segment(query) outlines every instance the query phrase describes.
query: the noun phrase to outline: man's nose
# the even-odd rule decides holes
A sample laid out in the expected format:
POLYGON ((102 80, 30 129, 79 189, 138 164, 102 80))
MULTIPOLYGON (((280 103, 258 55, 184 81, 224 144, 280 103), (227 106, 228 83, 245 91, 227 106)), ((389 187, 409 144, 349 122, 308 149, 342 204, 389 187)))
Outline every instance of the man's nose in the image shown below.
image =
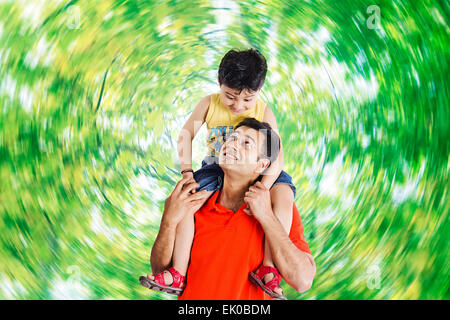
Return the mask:
POLYGON ((232 149, 233 152, 238 152, 239 148, 239 141, 240 143, 239 139, 235 139, 231 140, 228 146, 227 147, 227 148, 232 149))

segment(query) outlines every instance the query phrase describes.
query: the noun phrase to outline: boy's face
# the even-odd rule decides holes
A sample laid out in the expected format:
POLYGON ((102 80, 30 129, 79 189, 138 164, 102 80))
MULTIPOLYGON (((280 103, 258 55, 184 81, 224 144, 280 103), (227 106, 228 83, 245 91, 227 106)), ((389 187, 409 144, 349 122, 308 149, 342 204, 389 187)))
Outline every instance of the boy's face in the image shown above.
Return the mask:
POLYGON ((221 100, 223 104, 229 108, 231 112, 235 114, 239 114, 245 112, 245 111, 254 107, 256 103, 260 89, 257 91, 250 91, 244 88, 239 94, 239 91, 235 89, 229 87, 224 84, 221 84, 220 87, 221 100))

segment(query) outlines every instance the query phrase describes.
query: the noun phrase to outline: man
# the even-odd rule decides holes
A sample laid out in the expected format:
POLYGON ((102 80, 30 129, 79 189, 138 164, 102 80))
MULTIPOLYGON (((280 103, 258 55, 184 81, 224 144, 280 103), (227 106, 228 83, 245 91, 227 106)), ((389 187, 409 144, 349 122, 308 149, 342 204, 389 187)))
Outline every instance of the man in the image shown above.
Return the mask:
MULTIPOLYGON (((160 230, 153 246, 150 260, 153 272, 158 273, 168 268, 171 263, 176 227, 186 214, 195 214, 195 234, 187 277, 186 286, 180 299, 269 299, 268 295, 250 280, 249 274, 260 266, 264 255, 264 236, 268 239, 274 262, 284 280, 297 291, 302 292, 310 288, 315 274, 315 263, 303 235, 303 229, 297 209, 289 205, 272 208, 269 190, 259 181, 263 173, 277 155, 279 147, 279 137, 268 124, 249 118, 241 122, 226 140, 219 153, 219 164, 224 174, 222 187, 214 193, 206 200, 210 193, 203 191, 191 193, 198 185, 193 180, 182 179, 176 186, 170 197, 166 200, 160 230), (293 210, 292 221, 281 221, 276 216, 282 216, 287 210, 293 210), (274 149, 274 137, 277 142, 274 149)), ((271 289, 278 294, 282 294, 279 282, 271 289)), ((147 277, 153 280, 152 276, 147 277)))

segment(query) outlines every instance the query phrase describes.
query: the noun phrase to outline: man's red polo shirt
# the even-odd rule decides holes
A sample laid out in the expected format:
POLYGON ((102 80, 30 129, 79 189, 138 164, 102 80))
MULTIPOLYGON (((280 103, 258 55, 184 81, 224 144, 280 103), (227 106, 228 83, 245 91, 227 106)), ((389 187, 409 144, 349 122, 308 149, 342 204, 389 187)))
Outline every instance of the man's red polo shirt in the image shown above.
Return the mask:
MULTIPOLYGON (((216 203, 220 190, 215 192, 203 207, 195 213, 195 234, 191 254, 190 264, 188 270, 185 290, 179 300, 220 299, 229 300, 233 299, 244 300, 252 300, 271 299, 261 289, 249 281, 249 272, 254 271, 262 262, 264 251, 264 233, 258 221, 252 216, 247 215, 243 210, 246 206, 245 204, 235 213, 231 210, 221 205, 216 203)), ((311 253, 303 235, 303 228, 298 211, 294 203, 293 212, 293 218, 289 236, 292 242, 303 252, 311 253)))

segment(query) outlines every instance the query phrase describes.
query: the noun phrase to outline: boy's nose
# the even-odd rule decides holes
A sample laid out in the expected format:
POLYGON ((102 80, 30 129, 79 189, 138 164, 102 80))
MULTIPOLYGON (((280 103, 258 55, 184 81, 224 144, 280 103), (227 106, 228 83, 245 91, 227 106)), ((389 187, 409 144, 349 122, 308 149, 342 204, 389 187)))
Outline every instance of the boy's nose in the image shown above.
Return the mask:
POLYGON ((243 105, 243 102, 238 101, 234 103, 233 108, 237 109, 241 109, 243 105))

